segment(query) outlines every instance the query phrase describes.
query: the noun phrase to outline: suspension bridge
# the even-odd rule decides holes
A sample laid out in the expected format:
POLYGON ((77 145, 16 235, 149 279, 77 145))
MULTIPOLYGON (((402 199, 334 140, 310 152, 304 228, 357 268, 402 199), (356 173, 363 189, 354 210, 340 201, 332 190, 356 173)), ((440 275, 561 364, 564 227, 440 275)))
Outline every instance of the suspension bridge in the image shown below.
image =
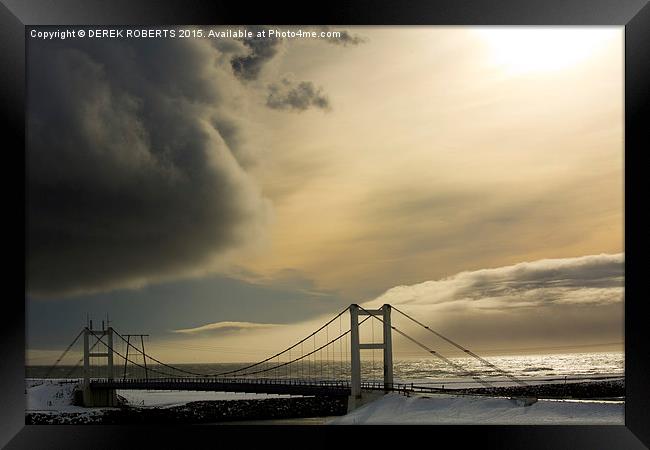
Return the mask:
POLYGON ((117 390, 179 390, 302 395, 347 396, 353 403, 360 404, 362 397, 373 393, 402 392, 440 392, 440 388, 395 382, 393 374, 393 332, 410 342, 424 352, 442 361, 459 376, 471 378, 485 387, 494 387, 491 383, 475 371, 469 370, 394 325, 391 317, 394 311, 419 328, 434 335, 490 369, 521 386, 528 385, 523 381, 395 307, 387 304, 378 309, 368 309, 353 303, 316 330, 283 350, 257 362, 221 371, 202 371, 163 362, 145 350, 144 335, 121 334, 111 326, 97 330, 90 324, 83 328, 48 371, 46 379, 79 340, 83 338, 83 355, 70 373, 83 364, 83 406, 117 406, 117 390), (374 367, 374 350, 380 350, 382 354, 382 381, 363 379, 361 350, 372 350, 374 367), (369 320, 373 324, 369 342, 361 342, 360 327, 369 320), (375 324, 379 325, 381 342, 375 342, 375 324), (97 367, 90 364, 97 360, 102 361, 97 367), (350 318, 343 326, 345 314, 350 318))

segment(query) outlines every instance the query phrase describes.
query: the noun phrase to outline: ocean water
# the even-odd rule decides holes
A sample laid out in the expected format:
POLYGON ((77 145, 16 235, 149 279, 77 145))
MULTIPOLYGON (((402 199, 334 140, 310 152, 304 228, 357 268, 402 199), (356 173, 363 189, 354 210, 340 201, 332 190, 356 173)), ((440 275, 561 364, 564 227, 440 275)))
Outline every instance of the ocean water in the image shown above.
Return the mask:
MULTIPOLYGON (((620 352, 600 352, 598 353, 574 353, 496 356, 485 357, 489 362, 520 379, 537 379, 558 380, 582 378, 594 378, 624 375, 624 354, 620 352)), ((495 382, 503 382, 507 381, 503 374, 473 358, 464 357, 451 359, 455 366, 462 366, 462 371, 435 357, 430 358, 395 360, 393 366, 395 382, 426 384, 440 382, 448 383, 461 382, 477 377, 495 382)), ((246 369, 247 378, 278 378, 332 380, 349 380, 350 372, 349 362, 336 360, 324 361, 304 361, 300 364, 276 367, 286 361, 275 360, 246 369)), ((81 378, 83 369, 79 366, 58 366, 53 370, 46 366, 26 366, 26 378, 81 378)), ((173 366, 185 371, 208 375, 216 375, 235 370, 251 364, 241 363, 207 363, 205 364, 177 364, 173 366)), ((383 367, 381 356, 373 360, 362 360, 362 377, 364 381, 383 380, 383 367)), ((147 377, 175 376, 185 377, 193 375, 149 362, 147 377)), ((129 364, 126 368, 116 363, 114 370, 117 377, 144 378, 146 370, 129 364)), ((91 367, 91 377, 107 377, 106 367, 91 367)))

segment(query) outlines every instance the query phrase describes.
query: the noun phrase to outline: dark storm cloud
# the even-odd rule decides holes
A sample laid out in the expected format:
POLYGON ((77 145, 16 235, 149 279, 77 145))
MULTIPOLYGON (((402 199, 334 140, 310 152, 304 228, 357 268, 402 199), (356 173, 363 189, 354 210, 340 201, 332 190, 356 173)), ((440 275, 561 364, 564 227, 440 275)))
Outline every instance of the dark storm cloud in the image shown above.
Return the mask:
POLYGON ((27 211, 27 277, 29 294, 45 296, 112 289, 187 274, 263 231, 268 206, 238 162, 241 140, 241 121, 236 114, 238 83, 219 49, 206 41, 175 40, 135 41, 30 42, 28 90, 27 211))
MULTIPOLYGON (((248 55, 241 55, 233 57, 231 61, 232 68, 236 76, 243 80, 249 81, 258 79, 261 71, 265 64, 275 57, 278 52, 281 42, 280 38, 272 37, 256 38, 250 38, 242 39, 243 44, 249 49, 248 55)), ((259 30, 255 28, 251 29, 254 33, 259 30)))
POLYGON ((268 86, 267 106, 272 109, 299 111, 304 111, 312 107, 327 111, 331 109, 330 103, 328 98, 323 92, 322 88, 316 88, 313 83, 308 81, 296 82, 288 78, 284 78, 278 83, 273 83, 268 86))

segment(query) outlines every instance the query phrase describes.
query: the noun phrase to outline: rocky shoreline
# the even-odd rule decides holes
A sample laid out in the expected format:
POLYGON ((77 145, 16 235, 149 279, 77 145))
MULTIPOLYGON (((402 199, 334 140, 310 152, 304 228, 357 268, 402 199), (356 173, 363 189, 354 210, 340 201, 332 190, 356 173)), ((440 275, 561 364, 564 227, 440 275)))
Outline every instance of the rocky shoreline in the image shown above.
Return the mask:
POLYGON ((277 398, 253 400, 222 400, 189 402, 183 405, 170 407, 139 407, 129 406, 78 413, 68 412, 47 413, 31 412, 26 414, 26 425, 41 424, 194 424, 249 420, 285 419, 344 415, 347 411, 347 397, 318 397, 277 398))
POLYGON ((582 399, 605 399, 625 397, 625 385, 624 380, 609 380, 605 381, 591 381, 587 382, 544 384, 525 386, 516 386, 485 388, 457 389, 453 391, 465 394, 493 395, 500 396, 531 396, 539 398, 559 398, 582 399))

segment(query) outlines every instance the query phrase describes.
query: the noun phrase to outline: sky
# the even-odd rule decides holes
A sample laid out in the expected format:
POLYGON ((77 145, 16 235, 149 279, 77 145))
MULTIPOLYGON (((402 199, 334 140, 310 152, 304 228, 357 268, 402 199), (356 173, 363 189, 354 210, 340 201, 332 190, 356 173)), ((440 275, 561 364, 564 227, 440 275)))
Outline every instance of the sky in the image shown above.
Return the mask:
MULTIPOLYGON (((582 27, 353 27, 330 39, 173 39, 33 40, 28 41, 27 198, 27 311, 28 363, 52 362, 92 315, 96 323, 108 314, 115 329, 147 334, 157 357, 167 361, 250 361, 278 351, 301 338, 351 303, 377 307, 384 303, 395 304, 471 348, 489 353, 560 349, 622 350, 624 285, 623 190, 623 28, 582 27)), ((396 356, 416 354, 407 343, 395 343, 396 356)), ((256 32, 269 27, 246 27, 256 32)))

